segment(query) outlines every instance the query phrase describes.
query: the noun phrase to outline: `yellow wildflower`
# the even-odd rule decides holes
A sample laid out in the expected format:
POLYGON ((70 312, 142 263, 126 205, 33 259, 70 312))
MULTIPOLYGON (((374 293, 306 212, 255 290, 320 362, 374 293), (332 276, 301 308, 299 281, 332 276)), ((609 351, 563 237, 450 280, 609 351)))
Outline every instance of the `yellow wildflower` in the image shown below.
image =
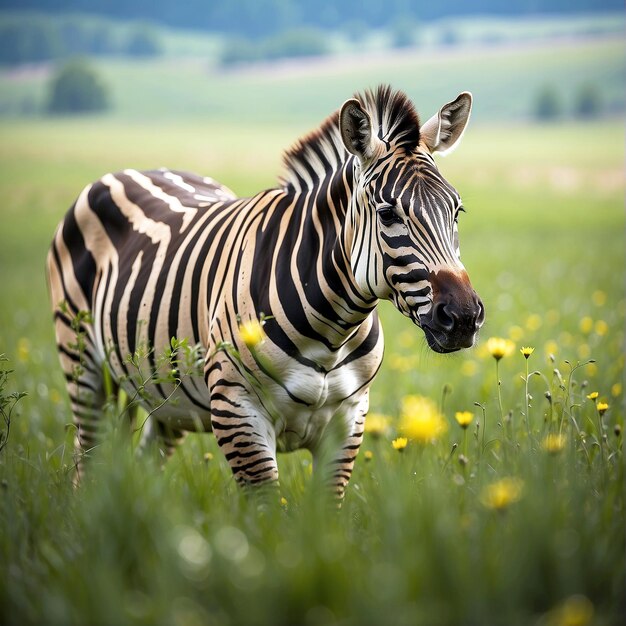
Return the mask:
POLYGON ((373 458, 373 452, 370 450, 366 450, 364 453, 364 457, 366 462, 368 462, 372 460, 373 458))
POLYGON ((525 324, 527 329, 531 331, 537 330, 542 325, 542 320, 540 316, 536 314, 530 314, 526 320, 525 324))
POLYGON ((589 358, 591 354, 591 349, 589 345, 585 343, 583 343, 578 346, 577 351, 578 356, 581 360, 585 360, 589 358))
POLYGON ((214 457, 212 453, 210 452, 206 452, 203 457, 205 461, 207 463, 213 460, 214 457))
POLYGON ((549 309, 545 315, 547 321, 550 325, 554 325, 557 324, 560 318, 560 313, 558 310, 554 309, 549 309))
POLYGON ((28 338, 23 337, 18 340, 17 347, 17 353, 18 359, 22 362, 26 362, 29 360, 31 344, 28 338))
POLYGON ((534 351, 534 347, 523 347, 519 350, 527 360, 534 351))
POLYGON ((546 342, 544 346, 544 350, 547 355, 555 355, 558 351, 558 346, 557 342, 553 340, 550 340, 546 342))
POLYGON ((509 355, 513 352, 515 345, 511 340, 498 337, 490 337, 487 342, 487 348, 489 353, 497 360, 509 355))
POLYGON ((458 424, 464 429, 468 427, 471 422, 473 418, 473 413, 466 411, 460 411, 455 413, 455 418, 458 424))
POLYGON ((281 496, 280 500, 280 504, 282 507, 286 507, 288 503, 287 499, 283 496, 281 496))
POLYGON ((565 446, 566 439, 564 435, 560 434, 550 433, 543 440, 541 446, 547 452, 551 454, 556 454, 562 451, 565 446))
POLYGON ((411 371, 412 367, 412 363, 410 358, 402 355, 396 354, 391 354, 389 358, 389 365, 391 369, 397 370, 401 372, 407 372, 411 371))
POLYGON ((567 346, 572 345, 573 341, 573 337, 572 334, 566 331, 562 331, 561 333, 560 331, 558 338, 558 344, 563 345, 567 346))
POLYGON ((580 320, 579 327, 581 331, 585 334, 589 334, 593 328, 594 323, 593 322, 592 318, 588 316, 585 316, 580 320))
POLYGON ((523 489, 523 481, 519 479, 507 477, 484 487, 481 493, 480 499, 484 506, 490 509, 501 511, 506 509, 512 504, 520 500, 523 489))
POLYGON ((590 626, 592 623, 594 612, 593 604, 585 596, 579 595, 575 595, 568 598, 559 606, 548 613, 545 623, 549 626, 590 626))
POLYGON ((263 342, 265 335, 261 323, 257 320, 250 320, 239 325, 240 336, 248 348, 254 348, 263 342))
POLYGON ((597 320, 595 324, 595 333, 599 335, 599 336, 603 336, 607 333, 608 329, 608 325, 606 321, 602 320, 597 320))
POLYGON ((415 332, 414 328, 410 328, 399 334, 398 339, 399 344, 405 348, 409 348, 415 344, 419 335, 415 332))
POLYGON ((474 376, 477 371, 478 367, 476 361, 472 360, 467 360, 462 363, 460 370, 463 375, 469 377, 474 376))
POLYGON ((408 443, 408 439, 405 437, 398 437, 392 441, 392 445, 394 449, 399 451, 402 452, 406 447, 408 443))
POLYGON ((607 295, 604 291, 598 290, 592 294, 592 299, 593 303, 597 306, 602 306, 606 303, 607 295))
POLYGON ((524 335, 524 331, 519 325, 514 325, 509 328, 508 334, 510 339, 515 342, 517 341, 521 341, 524 335))
POLYGON ((599 392, 595 391, 590 393, 586 395, 586 397, 591 400, 595 401, 598 397, 599 396, 599 392))
POLYGON ((613 397, 617 397, 621 395, 622 391, 622 384, 618 382, 611 386, 611 394, 613 397))
POLYGON ((440 413, 435 402, 429 398, 416 395, 410 395, 403 398, 402 403, 399 429, 401 433, 410 439, 425 442, 429 442, 439 437, 446 430, 447 425, 443 417, 440 413))
POLYGON ((364 426, 364 431, 373 437, 376 438, 383 436, 386 432, 390 423, 390 418, 386 415, 375 413, 371 413, 367 415, 364 426))
POLYGON ((598 402, 596 406, 599 414, 602 415, 608 410, 609 406, 609 404, 605 402, 598 402))
POLYGON ((591 295, 591 299, 596 306, 603 306, 606 301, 606 294, 605 292, 598 289, 598 291, 594 291, 591 295))

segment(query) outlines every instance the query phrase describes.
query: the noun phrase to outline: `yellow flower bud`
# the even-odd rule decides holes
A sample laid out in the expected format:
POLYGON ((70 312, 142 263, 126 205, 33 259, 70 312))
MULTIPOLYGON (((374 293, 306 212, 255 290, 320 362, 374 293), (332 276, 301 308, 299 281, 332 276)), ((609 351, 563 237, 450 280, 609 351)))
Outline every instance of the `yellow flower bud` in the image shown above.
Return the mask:
POLYGON ((261 323, 257 320, 250 320, 239 325, 240 336, 248 348, 255 348, 264 341, 265 335, 261 323))
POLYGON ((458 424, 465 430, 470 424, 473 418, 473 413, 466 411, 455 412, 455 418, 458 424))
POLYGON ((408 439, 405 437, 398 437, 392 441, 392 445, 394 449, 399 451, 402 452, 406 447, 408 443, 408 439))
POLYGON ((511 340, 499 337, 490 337, 487 342, 487 351, 497 360, 509 355, 513 352, 515 345, 511 340))

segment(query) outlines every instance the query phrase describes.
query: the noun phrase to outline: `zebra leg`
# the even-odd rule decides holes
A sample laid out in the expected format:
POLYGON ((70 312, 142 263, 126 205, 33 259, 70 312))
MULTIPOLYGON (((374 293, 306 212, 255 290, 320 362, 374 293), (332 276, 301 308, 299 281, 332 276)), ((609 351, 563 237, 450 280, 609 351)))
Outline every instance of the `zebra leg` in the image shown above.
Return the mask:
POLYGON ((359 402, 355 410, 351 411, 347 414, 337 414, 331 421, 324 432, 324 439, 318 447, 312 450, 314 467, 316 471, 321 470, 324 476, 324 481, 328 490, 340 505, 344 497, 346 488, 350 480, 356 458, 363 439, 365 417, 368 407, 368 399, 366 394, 359 402))
POLYGON ((67 387, 70 398, 75 429, 74 450, 76 473, 75 483, 79 484, 84 474, 84 466, 85 462, 102 441, 103 421, 103 409, 106 399, 100 376, 94 372, 89 372, 89 375, 84 375, 77 379, 68 381, 67 387))
POLYGON ((103 424, 102 419, 104 406, 106 399, 102 366, 95 357, 96 351, 91 338, 91 330, 87 322, 73 325, 69 317, 70 313, 57 310, 55 317, 55 329, 60 360, 66 382, 75 429, 74 450, 76 474, 73 482, 78 485, 84 473, 84 464, 91 451, 98 446, 101 439, 103 424))
POLYGON ((218 444, 230 466, 236 481, 243 486, 269 485, 278 487, 278 467, 276 457, 276 437, 271 423, 252 408, 243 395, 235 395, 236 386, 223 386, 217 385, 211 389, 211 417, 212 429, 218 444))
POLYGON ((278 469, 274 439, 262 435, 248 425, 258 420, 247 418, 241 420, 233 419, 231 424, 226 423, 222 419, 212 418, 212 428, 218 444, 230 466, 236 481, 243 486, 271 485, 278 486, 278 469))
POLYGON ((146 454, 148 450, 155 446, 157 447, 158 454, 163 463, 169 459, 186 436, 184 431, 174 428, 168 425, 166 420, 150 417, 144 426, 139 444, 136 453, 140 456, 146 454))

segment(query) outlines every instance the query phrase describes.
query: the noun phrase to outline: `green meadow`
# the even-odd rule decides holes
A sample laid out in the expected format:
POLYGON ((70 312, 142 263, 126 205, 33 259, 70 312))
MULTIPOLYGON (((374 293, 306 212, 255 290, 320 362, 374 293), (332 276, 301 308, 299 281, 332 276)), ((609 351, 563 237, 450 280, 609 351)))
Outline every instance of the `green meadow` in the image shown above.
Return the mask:
MULTIPOLYGON (((281 492, 264 498, 238 490, 211 435, 191 435, 162 471, 151 458, 134 459, 126 420, 114 409, 109 411, 110 436, 94 454, 89 479, 76 491, 72 486, 72 427, 64 385, 57 362, 44 275, 44 259, 55 227, 84 185, 110 170, 167 166, 213 176, 242 196, 274 185, 281 170, 281 152, 341 103, 341 97, 316 118, 313 111, 283 123, 262 114, 265 124, 254 123, 254 104, 240 122, 235 112, 194 121, 110 115, 97 118, 0 121, 0 350, 9 360, 1 363, 3 418, 13 404, 10 393, 27 392, 14 406, 8 439, 0 452, 0 622, 7 624, 324 624, 617 625, 624 610, 625 569, 623 440, 624 400, 625 245, 623 123, 618 118, 544 125, 502 120, 488 123, 488 105, 469 128, 458 151, 438 161, 443 174, 460 192, 468 212, 460 218, 461 257, 486 308, 487 320, 476 348, 446 357, 429 352, 421 332, 385 302, 380 307, 387 340, 385 363, 371 391, 371 420, 343 506, 336 511, 327 498, 306 451, 280 456, 281 492), (422 420, 403 447, 404 421, 422 420), (506 339, 503 358, 494 358, 492 337, 506 339), (469 426, 461 428, 456 415, 468 412, 469 426), (419 404, 424 415, 408 415, 419 404), (520 348, 534 348, 526 359, 520 348)), ((443 101, 472 86, 450 79, 443 101)), ((355 90, 378 80, 354 78, 355 90)), ((417 101, 424 118, 435 111, 417 101)))

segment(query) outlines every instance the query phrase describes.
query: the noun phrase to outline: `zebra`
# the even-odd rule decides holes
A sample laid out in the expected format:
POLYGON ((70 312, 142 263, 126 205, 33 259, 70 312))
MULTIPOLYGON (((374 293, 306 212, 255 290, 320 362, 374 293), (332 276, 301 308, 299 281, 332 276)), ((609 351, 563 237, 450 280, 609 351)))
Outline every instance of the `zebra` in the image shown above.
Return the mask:
POLYGON ((379 300, 389 300, 423 332, 430 349, 444 354, 475 345, 485 312, 460 259, 457 222, 463 208, 459 194, 440 174, 433 156, 451 151, 463 135, 472 108, 472 95, 465 91, 422 124, 408 95, 384 85, 352 97, 318 127, 284 153, 284 172, 278 186, 242 199, 212 178, 166 169, 109 173, 85 188, 59 224, 47 258, 47 272, 60 362, 66 378, 76 432, 76 452, 84 453, 99 443, 98 427, 106 394, 103 371, 129 394, 139 395, 151 417, 142 434, 141 450, 155 444, 166 459, 189 431, 213 432, 239 485, 278 485, 277 452, 309 449, 315 471, 324 466, 330 492, 342 499, 363 438, 369 388, 383 359, 383 333, 376 308, 379 300), (141 389, 127 357, 143 346, 152 372, 164 368, 159 353, 183 350, 172 338, 183 338, 187 349, 196 345, 201 366, 184 375, 176 361, 172 377, 148 376, 141 389), (242 329, 263 324, 259 342, 245 340, 242 329))

